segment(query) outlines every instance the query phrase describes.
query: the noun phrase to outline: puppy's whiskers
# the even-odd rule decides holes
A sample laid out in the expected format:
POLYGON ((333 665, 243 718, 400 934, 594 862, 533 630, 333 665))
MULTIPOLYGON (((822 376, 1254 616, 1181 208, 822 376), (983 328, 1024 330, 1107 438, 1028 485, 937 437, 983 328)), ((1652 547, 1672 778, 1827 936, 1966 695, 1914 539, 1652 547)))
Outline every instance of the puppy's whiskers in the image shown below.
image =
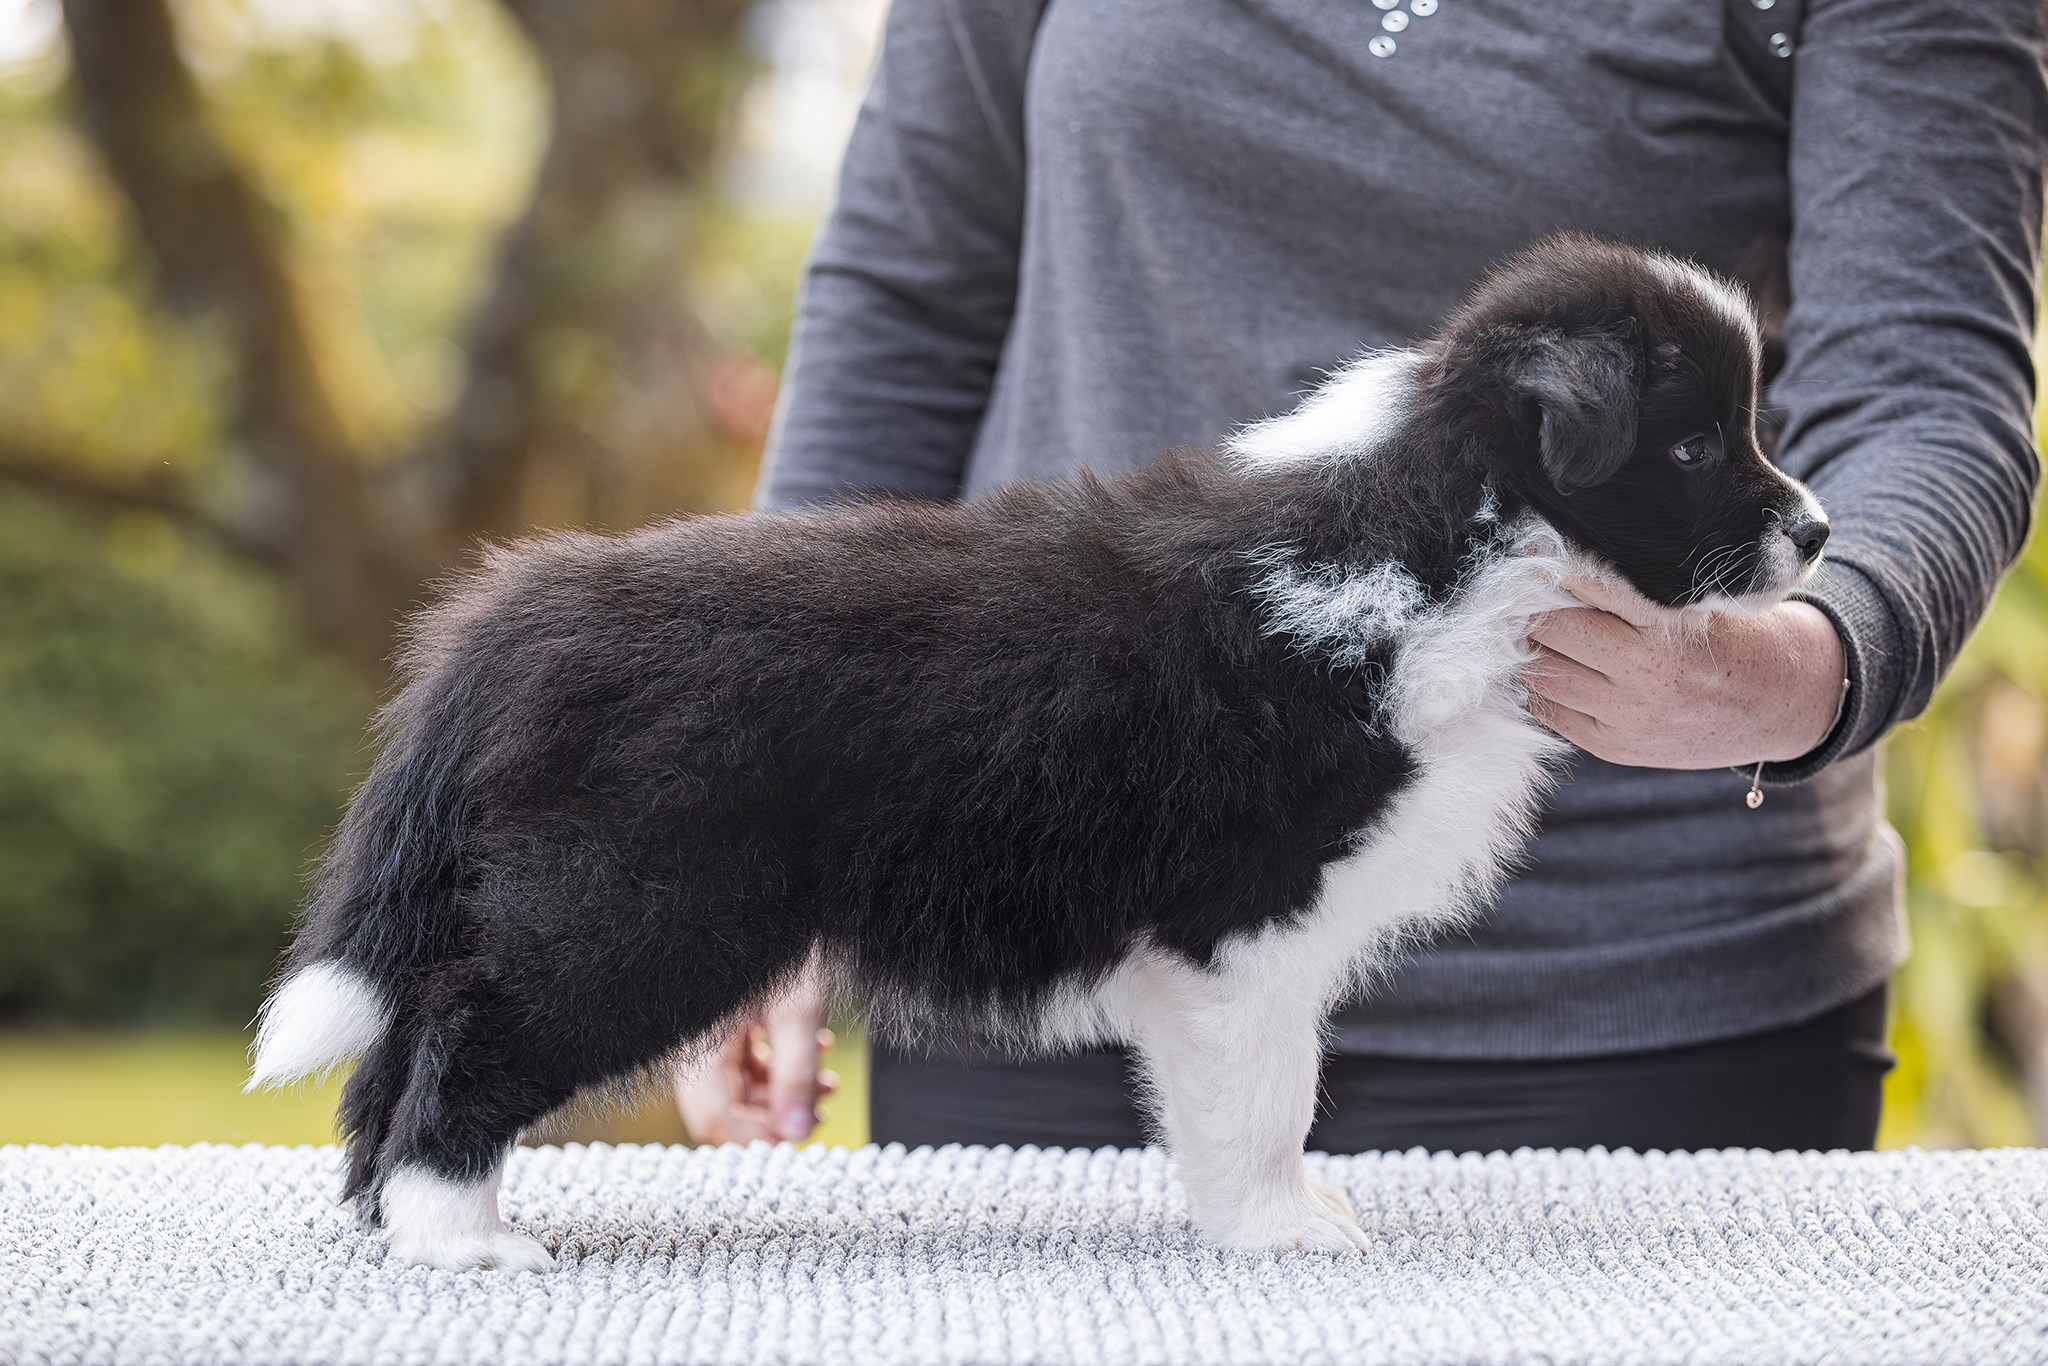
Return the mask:
POLYGON ((1735 555, 1740 554, 1741 546, 1722 546, 1710 553, 1696 565, 1691 578, 1687 601, 1697 603, 1719 590, 1722 573, 1735 555))

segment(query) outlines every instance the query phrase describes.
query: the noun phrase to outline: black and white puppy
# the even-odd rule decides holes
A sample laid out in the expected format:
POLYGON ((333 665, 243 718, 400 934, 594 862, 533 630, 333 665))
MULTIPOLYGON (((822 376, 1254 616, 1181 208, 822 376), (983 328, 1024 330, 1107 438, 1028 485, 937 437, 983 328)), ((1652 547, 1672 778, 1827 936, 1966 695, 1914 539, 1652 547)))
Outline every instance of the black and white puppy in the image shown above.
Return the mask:
POLYGON ((1612 573, 1671 608, 1762 607, 1808 575, 1829 529, 1814 498, 1767 462, 1755 440, 1759 336, 1742 296, 1688 263, 1569 235, 1531 247, 1488 277, 1433 341, 1358 361, 1285 416, 1121 477, 1014 486, 970 504, 873 503, 834 510, 683 520, 630 536, 556 535, 500 550, 416 624, 403 688, 381 718, 382 752, 338 832, 261 1029, 253 1086, 361 1059, 342 1100, 349 1199, 388 1227, 399 1259, 441 1267, 547 1268, 550 1254, 500 1219, 498 1177, 516 1135, 575 1096, 700 1046, 818 957, 888 1033, 1045 1050, 1122 1039, 1142 1061, 1152 1108, 1202 1234, 1232 1247, 1350 1249, 1364 1240, 1345 1198, 1304 1175, 1325 1012, 1394 942, 1455 923, 1492 895, 1522 843, 1558 739, 1530 719, 1518 675, 1531 616, 1569 601, 1556 585, 1567 573, 1612 573))

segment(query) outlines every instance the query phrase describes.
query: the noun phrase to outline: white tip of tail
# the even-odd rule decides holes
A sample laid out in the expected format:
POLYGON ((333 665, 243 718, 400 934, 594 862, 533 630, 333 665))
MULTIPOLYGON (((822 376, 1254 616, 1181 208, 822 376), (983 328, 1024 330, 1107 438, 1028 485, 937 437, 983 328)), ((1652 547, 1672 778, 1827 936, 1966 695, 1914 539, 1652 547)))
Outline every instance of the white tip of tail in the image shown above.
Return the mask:
POLYGON ((262 1007, 252 1075, 243 1090, 248 1091, 313 1076, 359 1056, 380 1038, 388 1025, 388 1012, 379 992, 368 980, 335 962, 322 962, 303 969, 286 980, 262 1007))

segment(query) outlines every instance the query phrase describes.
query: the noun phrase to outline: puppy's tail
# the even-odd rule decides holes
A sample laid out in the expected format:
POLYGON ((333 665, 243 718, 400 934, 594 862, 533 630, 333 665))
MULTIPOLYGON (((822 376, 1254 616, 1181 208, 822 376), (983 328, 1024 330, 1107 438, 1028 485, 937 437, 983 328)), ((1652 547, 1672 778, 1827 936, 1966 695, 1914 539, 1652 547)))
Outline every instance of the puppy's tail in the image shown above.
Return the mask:
POLYGON ((390 1012, 373 982, 341 963, 329 961, 298 968, 283 981, 261 1009, 252 1073, 243 1090, 252 1091, 317 1076, 361 1056, 387 1032, 390 1012))
POLYGON ((459 757, 462 746, 450 717, 460 711, 436 697, 433 680, 416 680, 395 699, 378 724, 386 742, 369 776, 352 801, 320 869, 281 981, 262 1009, 248 1091, 316 1076, 367 1054, 389 1033, 416 973, 441 959, 455 922, 455 904, 460 885, 463 811, 459 757))

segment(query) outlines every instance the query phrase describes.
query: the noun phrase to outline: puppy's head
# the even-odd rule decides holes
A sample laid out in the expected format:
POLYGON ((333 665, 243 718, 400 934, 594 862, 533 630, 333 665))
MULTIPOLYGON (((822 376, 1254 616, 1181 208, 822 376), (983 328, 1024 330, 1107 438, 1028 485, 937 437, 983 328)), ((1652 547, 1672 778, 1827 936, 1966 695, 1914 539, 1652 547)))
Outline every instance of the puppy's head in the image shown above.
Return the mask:
POLYGON ((1644 595, 1667 606, 1761 607, 1776 601, 1812 574, 1830 527, 1813 494, 1767 461, 1755 435, 1761 336, 1746 299, 1737 289, 1689 263, 1584 236, 1559 234, 1521 252, 1489 275, 1439 336, 1433 389, 1460 411, 1483 414, 1479 439, 1492 474, 1572 539, 1606 559, 1644 595))

